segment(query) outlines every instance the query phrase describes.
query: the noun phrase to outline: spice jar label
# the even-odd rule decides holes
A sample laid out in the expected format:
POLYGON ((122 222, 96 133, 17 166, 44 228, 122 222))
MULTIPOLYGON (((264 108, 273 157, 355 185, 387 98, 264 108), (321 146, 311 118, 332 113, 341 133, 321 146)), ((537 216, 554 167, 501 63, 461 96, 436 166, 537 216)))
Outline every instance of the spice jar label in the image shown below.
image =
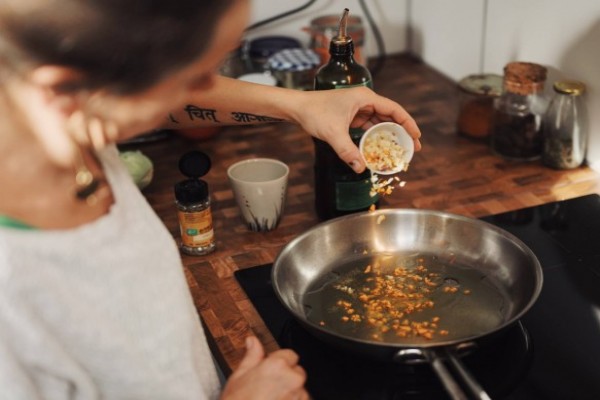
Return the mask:
POLYGON ((178 215, 181 237, 183 245, 191 247, 197 247, 208 246, 214 241, 214 233, 212 223, 212 217, 210 208, 202 211, 187 213, 189 212, 178 211, 178 215))

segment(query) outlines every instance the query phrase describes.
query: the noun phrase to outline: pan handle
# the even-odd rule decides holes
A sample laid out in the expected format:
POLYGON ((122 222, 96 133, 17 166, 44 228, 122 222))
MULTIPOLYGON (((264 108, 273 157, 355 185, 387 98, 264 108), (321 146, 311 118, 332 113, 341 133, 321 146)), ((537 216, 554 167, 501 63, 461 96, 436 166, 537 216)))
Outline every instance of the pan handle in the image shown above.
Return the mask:
POLYGON ((484 400, 491 400, 490 396, 486 392, 483 388, 471 374, 464 366, 462 362, 457 358, 453 352, 446 349, 446 355, 453 367, 458 373, 462 380, 469 390, 475 399, 484 400))
POLYGON ((468 400, 468 398, 460 386, 456 381, 435 350, 423 350, 423 354, 430 363, 434 371, 450 396, 454 400, 468 400))
POLYGON ((432 349, 423 351, 424 355, 431 364, 434 371, 437 375, 446 390, 453 400, 466 400, 470 399, 485 400, 492 400, 483 388, 464 366, 460 360, 456 356, 453 352, 445 348, 441 357, 438 355, 437 351, 432 349), (466 388, 469 392, 470 397, 466 395, 446 366, 442 361, 447 358, 460 377, 466 388))

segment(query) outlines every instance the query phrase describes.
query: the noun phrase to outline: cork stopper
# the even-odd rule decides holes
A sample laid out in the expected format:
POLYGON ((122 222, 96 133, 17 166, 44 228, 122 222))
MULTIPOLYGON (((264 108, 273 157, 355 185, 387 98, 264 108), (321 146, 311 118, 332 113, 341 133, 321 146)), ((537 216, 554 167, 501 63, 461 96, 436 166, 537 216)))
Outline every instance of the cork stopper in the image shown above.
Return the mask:
POLYGON ((504 87, 506 91, 521 95, 529 95, 543 90, 546 79, 547 69, 539 64, 524 62, 511 62, 506 65, 504 69, 504 87))

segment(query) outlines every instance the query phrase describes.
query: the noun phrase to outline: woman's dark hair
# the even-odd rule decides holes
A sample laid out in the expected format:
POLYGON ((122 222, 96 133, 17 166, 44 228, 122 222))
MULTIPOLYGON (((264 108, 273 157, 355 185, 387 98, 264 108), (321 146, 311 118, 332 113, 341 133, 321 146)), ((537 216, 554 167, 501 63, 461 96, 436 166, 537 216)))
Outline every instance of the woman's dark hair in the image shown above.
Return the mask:
POLYGON ((0 68, 5 64, 11 65, 13 69, 45 64, 73 67, 86 74, 85 88, 106 87, 121 93, 131 93, 147 88, 167 74, 184 66, 199 57, 210 42, 217 22, 221 16, 236 0, 0 0, 0 68))

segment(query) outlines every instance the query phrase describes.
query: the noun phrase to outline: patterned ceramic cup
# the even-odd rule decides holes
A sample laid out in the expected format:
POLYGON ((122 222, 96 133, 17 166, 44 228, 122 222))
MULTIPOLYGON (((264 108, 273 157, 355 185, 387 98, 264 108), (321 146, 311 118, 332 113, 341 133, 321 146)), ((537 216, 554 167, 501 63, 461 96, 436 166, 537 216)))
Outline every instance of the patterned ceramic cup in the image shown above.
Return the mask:
POLYGON ((284 210, 287 188, 289 169, 287 165, 279 160, 266 158, 252 158, 235 163, 228 168, 227 173, 234 195, 241 212, 242 218, 251 231, 269 231, 275 229, 279 223, 284 210))

